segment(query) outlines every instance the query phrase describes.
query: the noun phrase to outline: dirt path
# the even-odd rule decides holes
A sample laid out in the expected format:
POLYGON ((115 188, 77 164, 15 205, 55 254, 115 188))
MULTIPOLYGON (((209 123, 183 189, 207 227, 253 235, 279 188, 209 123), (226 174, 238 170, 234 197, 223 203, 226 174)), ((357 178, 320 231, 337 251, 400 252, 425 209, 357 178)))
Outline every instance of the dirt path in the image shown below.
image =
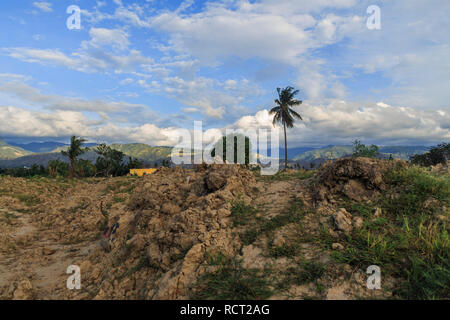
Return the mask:
POLYGON ((51 299, 61 299, 65 297, 67 293, 66 284, 67 275, 66 274, 67 267, 86 257, 96 246, 96 242, 87 241, 78 243, 66 244, 62 244, 58 241, 54 239, 54 234, 51 229, 44 230, 35 222, 33 222, 30 216, 19 212, 9 212, 15 216, 14 226, 10 227, 6 236, 9 243, 14 245, 14 250, 9 253, 2 253, 0 256, 0 287, 7 287, 0 297, 5 298, 15 297, 20 298, 51 299), (16 292, 19 284, 24 281, 29 281, 33 288, 24 296, 16 292))

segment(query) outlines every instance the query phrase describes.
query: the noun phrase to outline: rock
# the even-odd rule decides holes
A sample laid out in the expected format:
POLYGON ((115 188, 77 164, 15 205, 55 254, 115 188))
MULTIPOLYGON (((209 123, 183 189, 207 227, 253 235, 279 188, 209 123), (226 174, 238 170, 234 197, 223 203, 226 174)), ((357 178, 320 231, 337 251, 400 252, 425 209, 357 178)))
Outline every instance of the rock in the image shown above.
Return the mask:
POLYGON ((347 182, 343 187, 341 191, 344 194, 349 198, 355 201, 361 202, 362 201, 367 199, 367 191, 363 183, 352 179, 347 182))
POLYGON ((342 244, 338 243, 333 243, 332 245, 332 249, 335 250, 344 250, 344 246, 342 244))
POLYGON ((132 246, 135 250, 140 251, 145 247, 146 243, 145 237, 141 234, 137 234, 134 236, 129 240, 128 240, 126 244, 129 246, 132 246))
POLYGON ((220 189, 225 185, 227 181, 226 176, 219 172, 211 172, 207 177, 206 181, 207 187, 210 191, 216 191, 220 189))
POLYGON ((336 228, 341 231, 346 232, 346 233, 352 231, 352 218, 351 214, 347 212, 345 208, 341 208, 336 212, 332 215, 336 228))
POLYGON ((44 255, 48 255, 46 256, 54 254, 56 251, 56 250, 52 248, 45 247, 43 248, 42 249, 42 254, 44 255))
POLYGON ((19 283, 19 284, 13 295, 13 300, 29 300, 33 299, 35 294, 34 289, 30 281, 28 280, 24 280, 19 283))
POLYGON ((286 239, 284 238, 282 234, 278 233, 277 233, 274 238, 273 243, 275 246, 279 247, 285 244, 286 243, 286 239))
POLYGON ((353 220, 353 227, 356 229, 360 229, 362 226, 364 221, 363 220, 361 217, 354 217, 353 220))
POLYGON ((181 212, 181 208, 177 205, 172 203, 164 203, 161 209, 162 213, 173 215, 177 214, 181 212))
POLYGON ((99 246, 106 252, 110 252, 111 250, 111 248, 109 240, 105 238, 102 238, 99 242, 99 246))
POLYGON ((373 216, 375 219, 381 217, 382 213, 382 209, 378 207, 375 209, 375 211, 373 216))

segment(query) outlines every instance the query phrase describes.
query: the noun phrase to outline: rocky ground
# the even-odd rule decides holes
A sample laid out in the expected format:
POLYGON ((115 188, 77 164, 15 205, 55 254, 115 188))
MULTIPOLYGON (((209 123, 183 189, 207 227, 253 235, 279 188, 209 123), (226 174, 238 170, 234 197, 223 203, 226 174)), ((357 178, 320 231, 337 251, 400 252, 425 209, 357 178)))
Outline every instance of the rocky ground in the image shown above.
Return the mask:
POLYGON ((228 165, 199 166, 194 170, 161 168, 156 174, 140 178, 130 177, 73 180, 41 178, 28 179, 0 177, 0 299, 327 299, 414 298, 413 274, 407 272, 413 264, 407 259, 414 252, 431 267, 440 266, 432 275, 436 278, 423 280, 440 297, 448 295, 448 206, 448 173, 440 167, 439 174, 418 172, 410 178, 407 163, 360 158, 340 160, 326 164, 316 172, 290 171, 273 176, 262 177, 242 166, 228 165), (370 265, 379 265, 382 271, 382 289, 368 290, 366 269, 370 265), (79 265, 81 272, 81 290, 68 290, 66 269, 69 265, 79 265), (414 234, 415 218, 398 221, 413 209, 424 213, 420 228, 428 230, 426 235, 414 234), (416 175, 433 188, 426 189, 422 180, 416 183, 423 189, 413 191, 402 179, 415 179, 416 175), (408 196, 412 192, 423 194, 413 207, 408 196), (435 239, 431 250, 426 240, 435 239), (394 271, 404 265, 406 272, 394 271), (445 260, 436 260, 435 254, 445 260))

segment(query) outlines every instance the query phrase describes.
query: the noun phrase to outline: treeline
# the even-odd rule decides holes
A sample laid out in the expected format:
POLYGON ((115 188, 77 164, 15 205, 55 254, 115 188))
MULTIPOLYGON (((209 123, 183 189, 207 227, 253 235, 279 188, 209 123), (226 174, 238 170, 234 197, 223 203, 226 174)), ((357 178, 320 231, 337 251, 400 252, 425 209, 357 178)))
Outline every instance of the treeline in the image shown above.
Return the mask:
POLYGON ((77 158, 90 149, 81 147, 86 140, 75 137, 71 137, 71 144, 67 150, 61 151, 62 155, 69 158, 69 163, 63 161, 59 159, 49 161, 47 167, 40 165, 33 165, 29 168, 25 168, 0 169, 0 174, 4 174, 17 177, 30 177, 37 176, 60 177, 99 177, 122 176, 128 174, 130 169, 141 168, 144 166, 143 162, 132 157, 126 157, 123 152, 113 149, 105 144, 101 144, 92 150, 98 154, 95 164, 90 161, 77 158))
POLYGON ((426 166, 432 166, 436 165, 440 163, 445 164, 450 158, 450 143, 441 143, 436 146, 431 148, 427 153, 421 154, 417 154, 410 157, 410 162, 417 165, 426 166))

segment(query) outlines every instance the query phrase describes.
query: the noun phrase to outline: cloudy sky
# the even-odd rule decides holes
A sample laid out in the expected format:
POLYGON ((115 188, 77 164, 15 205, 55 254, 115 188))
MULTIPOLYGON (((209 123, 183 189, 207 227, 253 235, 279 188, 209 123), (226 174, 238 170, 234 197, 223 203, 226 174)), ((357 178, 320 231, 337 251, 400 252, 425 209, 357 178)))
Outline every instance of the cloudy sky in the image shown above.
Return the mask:
POLYGON ((304 102, 297 110, 304 118, 289 133, 290 146, 312 146, 349 143, 356 138, 366 142, 386 145, 405 144, 409 145, 432 144, 450 140, 450 0, 220 0, 216 1, 128 0, 67 0, 49 1, 18 0, 0 2, 0 137, 25 141, 65 140, 71 135, 79 135, 96 142, 141 142, 153 145, 175 145, 179 128, 193 129, 193 120, 202 120, 204 130, 231 128, 270 128, 271 120, 267 111, 273 104, 277 87, 292 86, 300 90, 299 98, 304 102), (72 4, 81 8, 81 29, 67 28, 68 9, 72 4), (373 4, 381 9, 381 30, 368 29, 367 21, 371 15, 367 10, 373 4))

